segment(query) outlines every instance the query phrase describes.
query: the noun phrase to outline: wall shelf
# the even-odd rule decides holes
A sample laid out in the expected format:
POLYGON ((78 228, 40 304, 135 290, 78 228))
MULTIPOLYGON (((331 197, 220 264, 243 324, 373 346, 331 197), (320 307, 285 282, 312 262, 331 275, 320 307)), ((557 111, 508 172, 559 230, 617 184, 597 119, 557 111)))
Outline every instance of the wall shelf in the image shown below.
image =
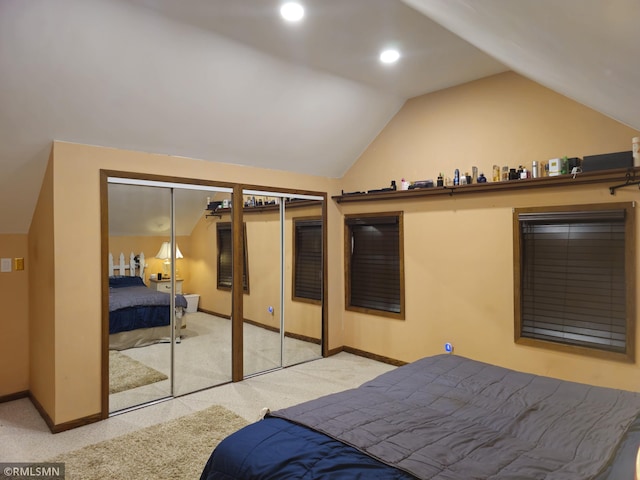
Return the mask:
MULTIPOLYGON (((270 205, 247 206, 243 207, 243 214, 249 214, 267 212, 275 212, 279 211, 280 204, 268 204, 270 205)), ((317 206, 322 205, 320 200, 293 200, 285 202, 285 209, 317 206)), ((214 210, 206 209, 207 212, 206 217, 216 216, 220 219, 223 214, 230 214, 232 210, 231 208, 218 208, 214 210)))
POLYGON ((463 194, 480 194, 490 192, 515 191, 531 189, 561 187, 572 185, 581 185, 607 183, 618 183, 609 187, 611 195, 615 194, 615 189, 630 185, 636 185, 640 178, 640 167, 632 168, 615 169, 581 173, 574 175, 568 174, 551 177, 545 177, 528 179, 470 184, 468 185, 436 187, 419 189, 364 193, 357 193, 337 195, 330 198, 339 203, 392 200, 407 200, 415 198, 431 196, 453 196, 463 194))

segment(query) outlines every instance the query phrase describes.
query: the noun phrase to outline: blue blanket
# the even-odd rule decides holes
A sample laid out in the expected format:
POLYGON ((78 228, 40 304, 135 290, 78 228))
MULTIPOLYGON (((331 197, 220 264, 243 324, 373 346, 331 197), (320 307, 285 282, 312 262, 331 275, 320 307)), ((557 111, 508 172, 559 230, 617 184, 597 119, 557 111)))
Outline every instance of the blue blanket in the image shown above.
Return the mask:
POLYGON ((416 478, 409 474, 379 462, 351 447, 305 427, 277 418, 268 417, 261 421, 250 425, 221 442, 211 456, 201 476, 201 480, 270 479, 277 480, 288 478, 295 479, 326 480, 378 479, 391 480, 410 480, 416 478))
MULTIPOLYGON (((161 292, 147 288, 140 277, 110 277, 109 302, 109 334, 144 328, 169 325, 171 316, 169 307, 171 298, 169 293, 161 292)), ((184 308, 188 307, 184 295, 175 295, 175 306, 184 308)))

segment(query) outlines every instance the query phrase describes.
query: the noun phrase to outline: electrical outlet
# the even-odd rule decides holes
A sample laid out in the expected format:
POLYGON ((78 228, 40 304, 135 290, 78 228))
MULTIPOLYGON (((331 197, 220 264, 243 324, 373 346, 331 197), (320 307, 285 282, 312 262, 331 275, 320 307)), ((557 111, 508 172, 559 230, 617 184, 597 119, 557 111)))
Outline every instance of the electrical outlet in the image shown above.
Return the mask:
POLYGON ((11 258, 1 258, 0 261, 0 272, 11 272, 12 270, 12 265, 11 258))
POLYGON ((14 261, 14 270, 19 271, 25 270, 24 269, 24 258, 15 258, 14 261))

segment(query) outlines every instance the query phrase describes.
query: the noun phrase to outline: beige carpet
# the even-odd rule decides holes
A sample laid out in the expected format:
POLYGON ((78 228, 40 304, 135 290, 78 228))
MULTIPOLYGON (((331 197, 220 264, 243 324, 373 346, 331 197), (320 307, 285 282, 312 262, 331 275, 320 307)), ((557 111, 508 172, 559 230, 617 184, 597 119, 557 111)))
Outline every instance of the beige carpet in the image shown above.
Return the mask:
POLYGON ((157 425, 55 457, 48 461, 65 463, 65 479, 70 480, 108 479, 112 480, 153 479, 198 479, 213 449, 222 439, 246 425, 247 421, 221 406, 213 406, 202 411, 161 424, 157 425))
POLYGON ((109 350, 109 394, 116 393, 168 379, 166 375, 126 355, 122 354, 119 351, 109 350))

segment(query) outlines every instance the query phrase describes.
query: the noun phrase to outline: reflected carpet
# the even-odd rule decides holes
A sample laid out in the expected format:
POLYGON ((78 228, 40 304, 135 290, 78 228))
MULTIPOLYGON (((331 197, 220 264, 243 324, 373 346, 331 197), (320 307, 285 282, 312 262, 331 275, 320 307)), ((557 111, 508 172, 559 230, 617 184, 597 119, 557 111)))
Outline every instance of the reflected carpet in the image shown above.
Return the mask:
POLYGON ((166 375, 126 355, 114 350, 109 350, 109 393, 111 394, 150 384, 164 380, 168 378, 166 375))

